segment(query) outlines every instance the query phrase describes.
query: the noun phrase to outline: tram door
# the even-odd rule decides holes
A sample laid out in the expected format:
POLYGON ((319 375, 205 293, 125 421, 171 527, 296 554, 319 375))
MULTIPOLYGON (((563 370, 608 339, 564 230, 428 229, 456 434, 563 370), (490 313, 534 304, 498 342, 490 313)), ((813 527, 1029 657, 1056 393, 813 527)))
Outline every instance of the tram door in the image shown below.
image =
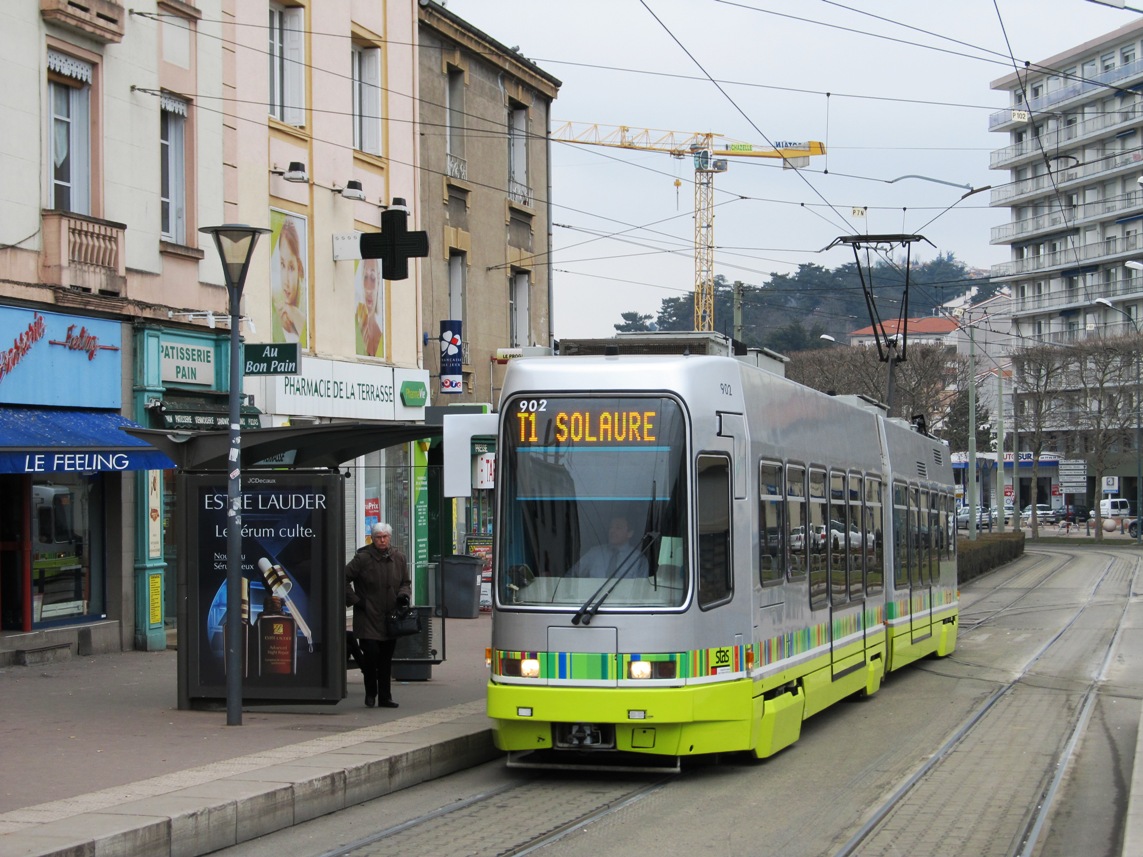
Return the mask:
POLYGON ((929 491, 910 486, 908 518, 910 554, 909 558, 910 610, 911 642, 916 643, 932 636, 932 585, 937 557, 934 548, 935 537, 932 501, 929 491))

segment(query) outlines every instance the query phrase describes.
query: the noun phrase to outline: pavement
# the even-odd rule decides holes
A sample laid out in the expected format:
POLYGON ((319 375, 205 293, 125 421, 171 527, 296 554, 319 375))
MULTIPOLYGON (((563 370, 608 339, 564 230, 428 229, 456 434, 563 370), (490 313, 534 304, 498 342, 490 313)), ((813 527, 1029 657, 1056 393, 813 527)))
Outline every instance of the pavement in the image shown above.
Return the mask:
MULTIPOLYGON (((487 674, 485 651, 491 640, 491 614, 482 613, 474 619, 446 619, 442 663, 433 666, 429 680, 394 682, 399 709, 366 708, 359 672, 348 672, 349 696, 336 705, 245 707, 241 726, 226 726, 226 711, 180 711, 177 707, 177 652, 124 652, 0 669, 0 851, 1 857, 196 857, 500 757, 493 745, 484 703, 487 674)), ((1138 736, 1122 848, 1123 857, 1143 855, 1143 737, 1138 736)), ((1130 548, 1125 536, 1116 534, 1107 543, 1130 548)))
POLYGON ((348 673, 348 697, 336 705, 246 706, 240 726, 226 726, 226 711, 180 711, 177 707, 177 652, 124 652, 0 669, 0 856, 13 857, 104 855, 187 857, 204 854, 499 757, 484 710, 486 680, 485 651, 491 639, 491 614, 482 613, 474 619, 445 619, 443 663, 433 666, 428 680, 393 682, 398 709, 366 708, 359 671, 348 673))

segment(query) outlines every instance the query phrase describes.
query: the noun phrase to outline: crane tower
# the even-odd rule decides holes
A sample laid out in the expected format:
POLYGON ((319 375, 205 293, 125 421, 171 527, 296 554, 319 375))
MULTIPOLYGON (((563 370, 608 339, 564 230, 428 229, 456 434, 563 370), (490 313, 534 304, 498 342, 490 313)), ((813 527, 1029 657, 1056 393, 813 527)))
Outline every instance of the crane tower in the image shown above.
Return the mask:
POLYGON ((714 224, 713 175, 727 170, 727 157, 781 158, 785 167, 796 168, 808 165, 809 157, 826 154, 824 144, 816 141, 793 142, 777 141, 772 145, 762 146, 729 139, 713 133, 693 133, 567 122, 553 132, 552 139, 561 142, 665 153, 677 158, 693 157, 695 173, 694 248, 695 267, 694 326, 696 331, 712 331, 714 327, 714 224))

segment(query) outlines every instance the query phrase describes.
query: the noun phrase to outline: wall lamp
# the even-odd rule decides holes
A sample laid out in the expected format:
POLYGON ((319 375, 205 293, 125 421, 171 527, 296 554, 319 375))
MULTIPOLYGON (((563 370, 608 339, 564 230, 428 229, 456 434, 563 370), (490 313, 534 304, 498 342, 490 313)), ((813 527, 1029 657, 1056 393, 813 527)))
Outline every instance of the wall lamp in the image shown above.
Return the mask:
MULTIPOLYGON (((224 315, 217 315, 212 311, 180 311, 168 310, 168 319, 184 318, 189 321, 205 320, 208 328, 215 330, 219 321, 228 322, 230 318, 224 315)), ((241 316, 240 321, 246 324, 251 335, 256 335, 256 328, 253 318, 246 316, 241 316)))
POLYGON ((209 329, 215 329, 217 320, 213 311, 185 311, 177 312, 172 310, 168 310, 168 318, 172 319, 179 318, 184 318, 190 321, 205 320, 209 329))
POLYGON ((366 198, 361 182, 357 180, 349 180, 344 188, 340 191, 340 195, 344 198, 352 200, 364 201, 366 198))
POLYGON ((309 179, 304 162, 291 161, 286 170, 282 170, 276 167, 270 169, 271 175, 278 175, 287 181, 297 183, 307 183, 309 179))

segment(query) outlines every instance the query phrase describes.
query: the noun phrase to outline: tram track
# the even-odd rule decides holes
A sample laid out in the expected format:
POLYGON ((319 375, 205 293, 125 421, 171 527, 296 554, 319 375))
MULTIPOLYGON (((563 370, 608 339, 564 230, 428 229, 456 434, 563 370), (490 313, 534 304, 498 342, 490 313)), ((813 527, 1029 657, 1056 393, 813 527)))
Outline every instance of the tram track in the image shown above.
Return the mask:
POLYGON ((614 778, 605 782, 594 776, 554 777, 550 773, 518 777, 511 783, 438 808, 322 853, 316 857, 382 857, 449 853, 461 834, 466 842, 465 854, 474 857, 523 857, 547 846, 595 822, 625 810, 677 779, 677 775, 648 778, 614 778))
MULTIPOLYGON (((1038 666, 1063 645, 1089 610, 1106 607, 1107 601, 1098 597, 1124 559, 1121 555, 1104 555, 1106 562, 1089 589, 1084 600, 1054 634, 1040 644, 1011 679, 1001 684, 951 732, 947 740, 877 806, 870 809, 863 824, 833 855, 837 857, 899 853, 900 828, 891 821, 911 801, 922 805, 929 799, 924 792, 941 793, 966 772, 948 771, 959 752, 968 756, 965 746, 990 728, 1004 741, 1001 731, 1021 716, 1017 697, 1023 695, 1035 702, 1046 690, 1037 680, 1049 675, 1059 682, 1058 669, 1038 672, 1038 666), (1007 705, 1011 710, 1007 717, 1000 711, 1007 705)), ((1123 598, 1113 630, 1103 639, 1102 656, 1078 697, 1057 708, 1067 711, 1067 717, 1056 717, 1044 731, 1056 739, 1057 750, 1041 767, 1042 774, 1025 805, 1026 809, 1004 852, 982 850, 979 846, 963 848, 961 853, 1002 853, 1010 857, 1031 857, 1055 805, 1055 800, 1089 720, 1124 627, 1129 598, 1123 598)), ((1049 568, 1040 572, 1037 582, 975 624, 975 630, 1012 616, 1014 607, 1066 568, 1069 557, 1054 558, 1049 568)), ((1127 595, 1133 593, 1139 572, 1133 558, 1127 595)), ((986 597, 1011 588, 1011 580, 991 588, 986 597)), ((987 746, 987 735, 978 742, 987 746)), ((1002 838, 988 834, 984 839, 1002 838)))

